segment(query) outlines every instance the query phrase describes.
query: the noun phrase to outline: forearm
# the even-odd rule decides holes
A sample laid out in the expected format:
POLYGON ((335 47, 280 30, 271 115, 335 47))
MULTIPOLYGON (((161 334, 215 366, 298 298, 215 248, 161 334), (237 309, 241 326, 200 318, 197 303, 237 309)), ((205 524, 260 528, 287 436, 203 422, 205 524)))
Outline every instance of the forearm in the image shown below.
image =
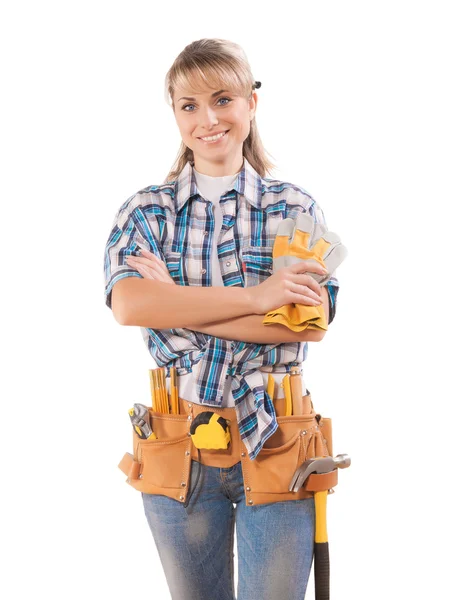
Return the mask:
POLYGON ((307 329, 301 332, 295 332, 283 325, 278 324, 266 325, 262 323, 265 315, 246 315, 207 324, 198 325, 187 328, 223 339, 253 343, 266 344, 292 342, 317 341, 321 340, 321 331, 307 329))
POLYGON ((202 287, 174 285, 158 281, 133 277, 128 277, 116 283, 113 289, 113 303, 119 307, 118 312, 121 324, 157 329, 184 328, 196 329, 197 326, 237 317, 253 314, 248 291, 241 287, 202 287))
MULTIPOLYGON (((307 329, 301 332, 296 332, 280 324, 266 325, 262 323, 265 315, 256 314, 226 319, 216 322, 204 324, 198 324, 194 326, 187 326, 187 328, 220 338, 230 340, 264 344, 269 343, 281 343, 299 341, 310 341, 314 342, 319 341, 323 338, 326 332, 318 329, 307 329)), ((327 317, 329 313, 329 302, 327 289, 325 286, 321 288, 321 295, 326 316, 327 317)))

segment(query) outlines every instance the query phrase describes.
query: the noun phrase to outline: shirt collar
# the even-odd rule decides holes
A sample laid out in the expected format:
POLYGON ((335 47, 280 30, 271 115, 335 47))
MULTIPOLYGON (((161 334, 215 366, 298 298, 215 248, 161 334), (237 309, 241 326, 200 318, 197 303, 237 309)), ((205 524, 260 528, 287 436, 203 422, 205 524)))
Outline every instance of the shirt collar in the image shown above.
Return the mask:
MULTIPOLYGON (((232 187, 237 193, 242 195, 256 208, 261 210, 262 186, 262 182, 261 178, 244 156, 243 158, 243 165, 234 182, 232 187)), ((190 198, 199 192, 195 182, 195 177, 193 167, 193 163, 187 161, 176 182, 176 187, 174 197, 175 210, 177 214, 190 198)))

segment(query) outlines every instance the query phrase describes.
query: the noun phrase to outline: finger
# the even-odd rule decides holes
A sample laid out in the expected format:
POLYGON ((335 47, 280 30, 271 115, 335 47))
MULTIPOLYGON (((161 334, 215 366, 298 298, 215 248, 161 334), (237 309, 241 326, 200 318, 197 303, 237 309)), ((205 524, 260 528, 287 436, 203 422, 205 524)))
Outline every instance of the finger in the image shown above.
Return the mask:
POLYGON ((141 273, 146 274, 146 278, 147 278, 171 284, 175 284, 175 282, 170 275, 162 271, 158 268, 153 268, 140 264, 137 266, 141 269, 141 273))
POLYGON ((152 261, 159 267, 164 271, 169 274, 169 270, 168 270, 166 265, 163 260, 162 260, 154 254, 149 251, 142 248, 141 247, 141 252, 143 255, 142 257, 138 257, 142 260, 146 256, 146 260, 152 261))
POLYGON ((316 273, 323 275, 327 274, 325 269, 318 260, 317 258, 313 258, 305 261, 300 261, 290 265, 289 269, 294 273, 298 273, 310 271, 316 273))
POLYGON ((316 280, 309 275, 303 274, 295 275, 294 283, 303 289, 300 290, 299 293, 307 294, 309 296, 319 300, 321 299, 321 290, 320 286, 316 280))
POLYGON ((135 267, 143 276, 144 278, 149 279, 156 279, 147 267, 141 264, 136 264, 135 267))
POLYGON ((170 274, 163 271, 161 272, 158 270, 156 273, 156 277, 158 280, 166 283, 175 284, 175 282, 170 275, 170 274))
POLYGON ((164 264, 158 259, 153 254, 153 258, 150 259, 141 257, 131 257, 131 262, 134 264, 139 264, 143 265, 147 268, 152 269, 156 273, 158 273, 163 276, 166 272, 170 276, 166 268, 163 268, 164 264))
POLYGON ((149 268, 160 277, 164 277, 166 276, 166 272, 162 267, 162 266, 152 262, 145 265, 149 268))
POLYGON ((322 299, 316 295, 310 290, 306 286, 295 283, 293 288, 292 292, 299 295, 302 298, 304 298, 304 303, 309 304, 315 306, 322 304, 322 299))
POLYGON ((159 266, 159 262, 155 261, 156 257, 154 255, 152 258, 148 258, 140 256, 131 256, 131 258, 133 262, 138 264, 142 264, 146 266, 151 267, 159 266))

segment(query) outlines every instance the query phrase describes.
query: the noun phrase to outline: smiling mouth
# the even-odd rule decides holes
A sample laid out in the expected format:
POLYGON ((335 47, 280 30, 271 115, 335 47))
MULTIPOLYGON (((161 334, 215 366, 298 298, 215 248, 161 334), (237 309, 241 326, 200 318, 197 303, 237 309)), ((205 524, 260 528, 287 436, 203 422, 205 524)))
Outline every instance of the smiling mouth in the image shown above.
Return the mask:
POLYGON ((205 143, 208 144, 214 143, 220 140, 225 137, 230 130, 226 130, 225 132, 221 132, 221 133, 214 136, 206 136, 198 138, 199 139, 205 143), (209 139, 204 139, 207 138, 209 139))

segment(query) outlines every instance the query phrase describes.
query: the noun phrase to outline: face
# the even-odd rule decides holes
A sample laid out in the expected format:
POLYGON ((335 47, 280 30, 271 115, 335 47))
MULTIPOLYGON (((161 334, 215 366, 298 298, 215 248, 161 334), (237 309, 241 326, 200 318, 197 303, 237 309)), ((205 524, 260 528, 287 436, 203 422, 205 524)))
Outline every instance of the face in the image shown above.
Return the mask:
POLYGON ((193 151, 195 167, 199 172, 215 176, 234 174, 240 170, 243 162, 243 144, 250 132, 250 124, 255 114, 257 102, 257 92, 250 93, 250 98, 244 98, 230 91, 209 89, 200 93, 187 89, 180 88, 175 91, 173 102, 174 114, 183 142, 193 151), (218 134, 218 138, 204 139, 218 134))

